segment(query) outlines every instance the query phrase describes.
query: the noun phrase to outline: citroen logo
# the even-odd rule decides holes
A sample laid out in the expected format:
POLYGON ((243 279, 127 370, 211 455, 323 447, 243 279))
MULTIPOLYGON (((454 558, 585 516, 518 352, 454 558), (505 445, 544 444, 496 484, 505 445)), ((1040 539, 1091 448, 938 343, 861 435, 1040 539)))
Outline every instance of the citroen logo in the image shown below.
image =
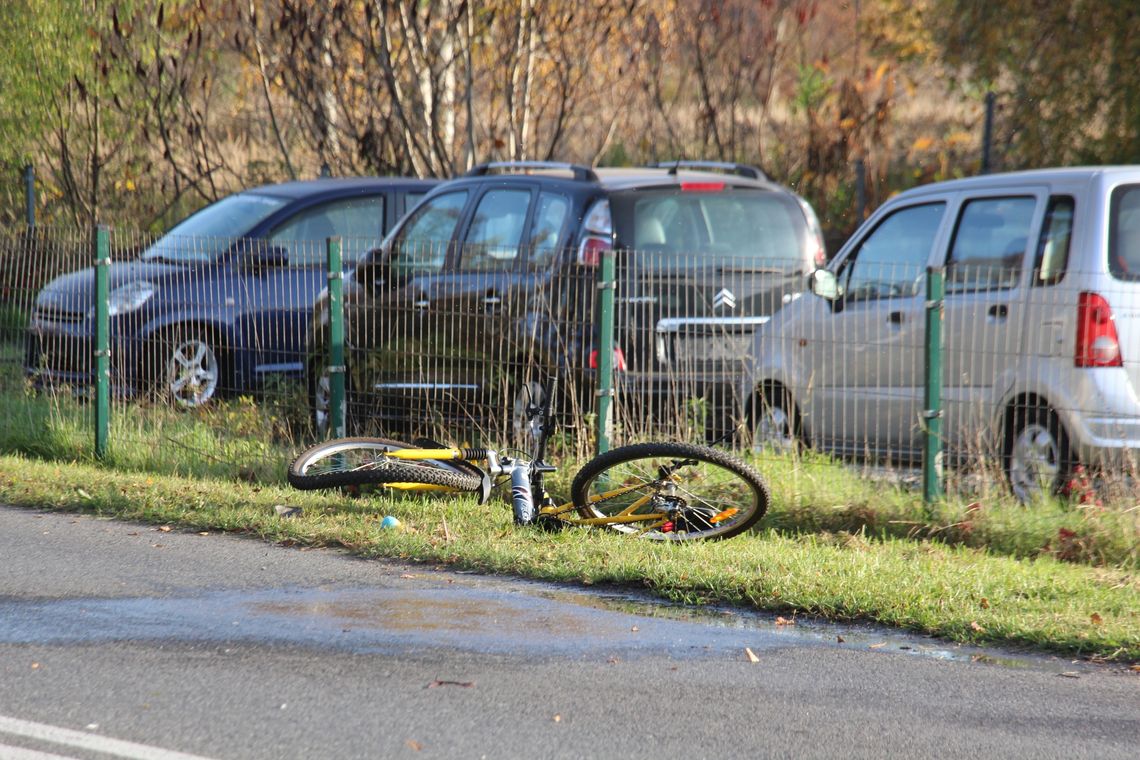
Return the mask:
POLYGON ((713 296, 713 309, 724 308, 728 310, 733 310, 736 305, 736 299, 733 293, 726 288, 722 288, 713 296))

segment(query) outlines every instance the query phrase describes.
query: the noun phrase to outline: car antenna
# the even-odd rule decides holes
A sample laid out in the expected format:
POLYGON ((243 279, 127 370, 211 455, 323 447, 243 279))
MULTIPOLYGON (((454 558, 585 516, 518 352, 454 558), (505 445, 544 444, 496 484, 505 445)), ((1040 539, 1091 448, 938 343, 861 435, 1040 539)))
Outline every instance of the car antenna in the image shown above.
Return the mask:
POLYGON ((681 163, 683 159, 679 158, 675 160, 674 165, 669 168, 667 173, 671 176, 676 176, 681 163))

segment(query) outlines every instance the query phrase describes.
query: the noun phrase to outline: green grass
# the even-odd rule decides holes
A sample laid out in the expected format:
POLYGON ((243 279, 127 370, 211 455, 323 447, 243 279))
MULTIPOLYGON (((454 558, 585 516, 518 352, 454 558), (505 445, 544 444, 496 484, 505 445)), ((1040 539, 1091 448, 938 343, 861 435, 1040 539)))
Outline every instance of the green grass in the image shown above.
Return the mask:
MULTIPOLYGON (((110 458, 101 464, 91 460, 91 405, 66 395, 35 394, 12 382, 0 396, 0 453, 0 503, 75 510, 188 527, 251 533, 269 540, 317 546, 341 545, 366 556, 395 557, 558 581, 648 587, 667 599, 696 603, 724 603, 845 620, 869 620, 966 642, 995 642, 1131 662, 1140 661, 1140 509, 1123 499, 1102 507, 1053 499, 1025 508, 997 490, 947 500, 927 510, 914 490, 864 474, 819 455, 761 455, 754 460, 772 489, 773 502, 759 532, 720 543, 692 546, 659 546, 600 531, 571 530, 555 535, 515 528, 504 502, 481 507, 467 498, 346 498, 333 494, 303 494, 283 487, 286 462, 302 444, 302 435, 286 422, 296 417, 296 400, 285 391, 260 402, 237 398, 188 415, 150 404, 114 404, 110 458), (272 507, 283 502, 305 508, 301 520, 281 520, 272 507), (404 523, 400 531, 382 531, 378 521, 392 513, 404 523)), ((564 495, 575 467, 564 461, 551 490, 564 495)))
POLYGON ((514 527, 505 502, 479 505, 469 497, 434 498, 373 496, 354 499, 335 494, 302 493, 272 485, 116 471, 87 464, 54 463, 14 456, 0 456, 0 502, 21 506, 80 511, 202 530, 221 530, 253 534, 267 540, 309 546, 342 546, 367 557, 391 557, 562 582, 644 587, 667 599, 694 604, 724 603, 780 612, 819 615, 830 619, 873 621, 963 642, 1015 645, 1121 662, 1140 662, 1140 578, 1122 568, 1093 567, 1046 557, 1020 559, 930 540, 854 533, 785 531, 773 527, 728 541, 694 545, 658 545, 598 530, 572 529, 553 534, 514 527), (281 519, 272 507, 284 503, 304 509, 299 519, 281 519), (394 531, 379 528, 385 514, 396 515, 403 525, 394 531))

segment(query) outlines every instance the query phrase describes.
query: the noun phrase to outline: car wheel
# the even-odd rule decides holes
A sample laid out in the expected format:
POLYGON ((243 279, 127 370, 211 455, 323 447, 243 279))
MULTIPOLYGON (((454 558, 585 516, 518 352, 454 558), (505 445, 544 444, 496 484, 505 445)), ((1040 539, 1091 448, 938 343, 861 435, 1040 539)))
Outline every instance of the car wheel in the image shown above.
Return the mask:
MULTIPOLYGON (((331 398, 331 374, 328 369, 327 360, 322 357, 312 359, 307 372, 309 397, 309 408, 314 432, 318 438, 329 437, 331 398)), ((351 428, 349 420, 351 407, 347 372, 345 378, 345 436, 351 428)))
POLYGON ((160 379, 160 392, 178 408, 187 409, 198 408, 212 401, 218 394, 221 375, 221 365, 219 354, 212 341, 206 334, 198 331, 180 331, 173 334, 165 343, 160 379))
POLYGON ((511 409, 510 430, 511 441, 513 445, 528 449, 534 445, 540 432, 540 421, 529 414, 530 410, 546 402, 546 390, 542 383, 534 379, 517 381, 513 386, 511 409))
POLYGON ((1067 436, 1055 413, 1041 406, 1015 410, 1011 417, 1011 425, 1007 428, 1005 450, 1006 472, 1012 492, 1019 502, 1025 503, 1059 491, 1071 473, 1074 463, 1067 436))
POLYGON ((773 387, 756 396, 753 412, 753 451, 772 450, 782 453, 796 451, 800 441, 798 414, 788 391, 781 387, 773 387))

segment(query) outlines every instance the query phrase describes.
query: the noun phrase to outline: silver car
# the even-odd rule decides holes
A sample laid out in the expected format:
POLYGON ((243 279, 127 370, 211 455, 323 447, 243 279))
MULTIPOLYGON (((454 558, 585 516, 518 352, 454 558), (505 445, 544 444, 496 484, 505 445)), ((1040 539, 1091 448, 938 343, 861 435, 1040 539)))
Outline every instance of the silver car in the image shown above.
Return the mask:
POLYGON ((1016 496, 1023 500, 1065 486, 1077 465, 1129 469, 1140 439, 1140 166, 1050 169, 983 176, 932 184, 902 193, 883 205, 864 223, 826 267, 812 274, 810 291, 781 310, 755 334, 743 391, 758 442, 786 445, 797 439, 825 451, 905 462, 920 460, 923 436, 924 316, 927 267, 942 267, 946 285, 943 328, 943 432, 946 454, 953 462, 1000 463, 1016 496))

